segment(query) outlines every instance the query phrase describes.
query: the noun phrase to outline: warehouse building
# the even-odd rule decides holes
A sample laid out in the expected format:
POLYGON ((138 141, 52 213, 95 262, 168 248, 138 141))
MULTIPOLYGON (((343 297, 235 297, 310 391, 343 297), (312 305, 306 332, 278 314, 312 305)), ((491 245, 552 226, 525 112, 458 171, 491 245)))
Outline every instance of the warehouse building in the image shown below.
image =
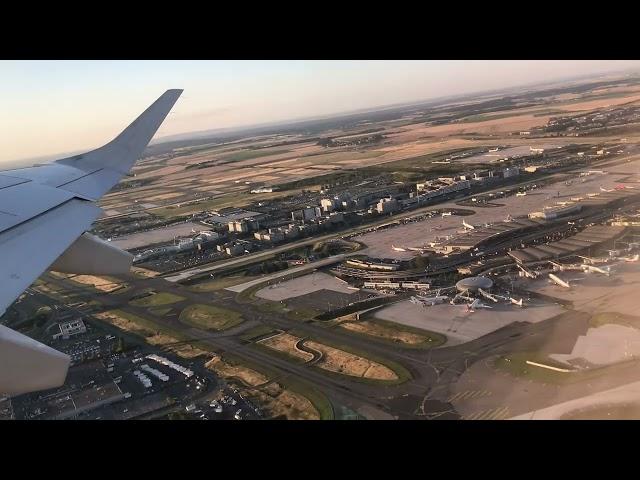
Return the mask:
POLYGON ((457 251, 466 251, 473 248, 479 248, 492 242, 499 241, 511 236, 521 234, 540 227, 543 225, 540 221, 522 218, 518 218, 507 222, 501 222, 474 229, 464 234, 460 235, 448 240, 442 244, 435 247, 436 251, 447 254, 457 251))
POLYGON ((585 229, 581 232, 574 236, 554 242, 549 244, 533 246, 522 249, 509 251, 508 255, 519 263, 526 263, 550 260, 583 253, 587 253, 592 249, 597 249, 606 247, 608 243, 612 243, 615 239, 620 238, 625 232, 625 227, 621 227, 601 225, 594 225, 585 229))

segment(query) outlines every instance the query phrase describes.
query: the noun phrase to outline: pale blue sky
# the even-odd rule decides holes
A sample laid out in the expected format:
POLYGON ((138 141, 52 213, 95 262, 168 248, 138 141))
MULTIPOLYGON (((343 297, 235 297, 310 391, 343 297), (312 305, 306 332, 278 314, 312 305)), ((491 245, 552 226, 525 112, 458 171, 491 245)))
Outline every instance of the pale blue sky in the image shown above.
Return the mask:
POLYGON ((34 157, 95 147, 107 142, 168 88, 183 88, 185 92, 160 130, 158 137, 193 131, 231 127, 341 112, 363 108, 512 86, 578 75, 640 66, 640 62, 628 61, 0 61, 0 161, 34 157))

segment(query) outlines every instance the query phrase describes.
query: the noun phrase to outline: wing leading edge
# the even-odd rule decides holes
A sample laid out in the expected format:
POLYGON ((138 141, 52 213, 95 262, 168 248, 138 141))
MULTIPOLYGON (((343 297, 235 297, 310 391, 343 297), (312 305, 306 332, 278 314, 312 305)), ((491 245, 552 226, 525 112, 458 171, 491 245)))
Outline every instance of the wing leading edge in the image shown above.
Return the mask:
MULTIPOLYGON (((41 166, 0 172, 0 198, 6 207, 0 207, 0 315, 89 228, 101 211, 93 202, 103 196, 126 174, 141 155, 179 97, 183 90, 168 90, 112 141, 98 149, 41 166), (25 193, 37 192, 37 199, 25 193), (21 198, 27 198, 28 203, 22 202, 21 198)), ((9 329, 0 328, 0 392, 12 395, 59 386, 64 382, 69 363, 69 357, 9 329)))

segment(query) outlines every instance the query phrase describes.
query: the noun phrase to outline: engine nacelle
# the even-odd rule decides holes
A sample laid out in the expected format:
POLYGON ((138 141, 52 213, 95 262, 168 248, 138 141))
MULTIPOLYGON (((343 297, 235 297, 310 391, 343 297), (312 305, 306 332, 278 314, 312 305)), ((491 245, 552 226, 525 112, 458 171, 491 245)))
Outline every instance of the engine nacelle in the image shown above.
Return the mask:
POLYGON ((50 266, 50 269, 61 273, 78 274, 109 275, 123 274, 129 272, 134 256, 131 254, 95 236, 85 232, 50 266))

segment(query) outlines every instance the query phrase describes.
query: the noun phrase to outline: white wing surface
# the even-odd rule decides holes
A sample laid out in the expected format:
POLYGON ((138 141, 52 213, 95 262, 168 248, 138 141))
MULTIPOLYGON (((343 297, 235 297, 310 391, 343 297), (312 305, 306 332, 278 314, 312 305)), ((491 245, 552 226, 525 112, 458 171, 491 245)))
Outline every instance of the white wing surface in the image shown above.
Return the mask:
MULTIPOLYGON (((131 264, 132 256, 100 241, 85 232, 102 212, 94 203, 120 181, 140 157, 183 90, 168 90, 119 135, 109 143, 95 150, 44 165, 0 172, 0 315, 44 272, 54 264, 61 271, 72 271, 76 273, 99 273, 103 266, 103 273, 114 273, 114 268, 127 270, 131 264)), ((69 357, 0 325, 0 393, 14 395, 31 391, 59 386, 64 382, 69 363, 69 357)))

